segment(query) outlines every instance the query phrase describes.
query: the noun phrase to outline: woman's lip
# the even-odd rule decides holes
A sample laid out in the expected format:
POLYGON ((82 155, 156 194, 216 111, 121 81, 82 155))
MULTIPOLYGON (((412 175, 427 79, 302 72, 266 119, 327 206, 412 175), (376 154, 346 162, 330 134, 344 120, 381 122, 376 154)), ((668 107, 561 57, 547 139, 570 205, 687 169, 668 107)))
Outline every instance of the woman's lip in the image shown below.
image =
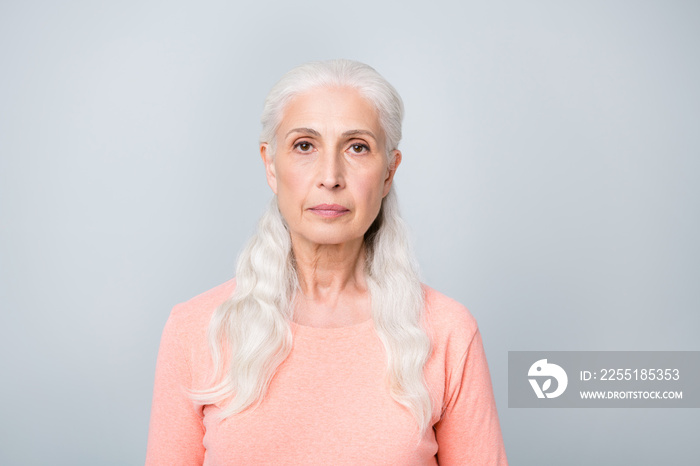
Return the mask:
POLYGON ((318 215, 324 217, 328 218, 337 217, 345 214, 349 212, 349 210, 343 206, 335 204, 320 204, 310 208, 309 210, 318 215))

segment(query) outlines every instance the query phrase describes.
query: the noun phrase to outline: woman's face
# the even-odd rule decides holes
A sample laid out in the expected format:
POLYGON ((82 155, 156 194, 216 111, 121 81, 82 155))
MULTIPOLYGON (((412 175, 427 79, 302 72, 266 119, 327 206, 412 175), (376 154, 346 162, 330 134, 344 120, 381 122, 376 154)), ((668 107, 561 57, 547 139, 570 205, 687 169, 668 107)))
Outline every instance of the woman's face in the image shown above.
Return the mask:
POLYGON ((378 215, 383 197, 388 194, 395 171, 402 159, 399 150, 392 151, 393 167, 388 166, 385 150, 385 136, 379 122, 377 110, 354 89, 321 87, 296 96, 287 104, 276 137, 277 154, 271 154, 268 144, 261 144, 261 155, 265 163, 268 183, 278 197, 279 208, 290 229, 293 243, 298 246, 304 243, 309 246, 361 242, 365 233, 378 215))

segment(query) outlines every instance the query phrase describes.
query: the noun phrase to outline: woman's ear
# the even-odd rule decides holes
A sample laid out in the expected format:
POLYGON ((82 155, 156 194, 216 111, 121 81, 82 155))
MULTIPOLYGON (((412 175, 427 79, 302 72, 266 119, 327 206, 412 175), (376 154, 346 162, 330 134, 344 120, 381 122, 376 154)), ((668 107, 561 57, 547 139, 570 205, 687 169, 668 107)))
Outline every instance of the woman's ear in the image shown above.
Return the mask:
POLYGON ((260 151, 261 157, 265 166, 266 175, 268 184, 276 196, 277 192, 277 184, 274 161, 274 158, 268 143, 260 143, 260 151))
POLYGON ((398 150, 394 150, 390 159, 390 163, 387 169, 387 175, 384 181, 384 188, 383 197, 388 194, 392 184, 395 173, 402 160, 402 153, 398 150))

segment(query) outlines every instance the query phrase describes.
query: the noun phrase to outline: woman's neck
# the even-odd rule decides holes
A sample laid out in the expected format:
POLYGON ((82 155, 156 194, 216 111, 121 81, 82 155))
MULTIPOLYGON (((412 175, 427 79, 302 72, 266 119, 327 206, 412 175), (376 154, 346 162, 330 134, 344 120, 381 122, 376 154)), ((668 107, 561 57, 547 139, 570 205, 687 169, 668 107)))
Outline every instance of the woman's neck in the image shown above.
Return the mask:
POLYGON ((292 239, 292 247, 295 259, 300 291, 295 298, 294 307, 294 321, 300 324, 313 327, 341 327, 356 324, 371 319, 371 304, 365 278, 365 251, 362 239, 355 242, 338 245, 313 245, 292 239))
POLYGON ((309 300, 322 301, 347 292, 366 291, 366 284, 364 276, 365 264, 365 251, 362 239, 346 243, 334 245, 311 244, 303 241, 296 241, 292 237, 292 249, 294 254, 301 293, 309 300))

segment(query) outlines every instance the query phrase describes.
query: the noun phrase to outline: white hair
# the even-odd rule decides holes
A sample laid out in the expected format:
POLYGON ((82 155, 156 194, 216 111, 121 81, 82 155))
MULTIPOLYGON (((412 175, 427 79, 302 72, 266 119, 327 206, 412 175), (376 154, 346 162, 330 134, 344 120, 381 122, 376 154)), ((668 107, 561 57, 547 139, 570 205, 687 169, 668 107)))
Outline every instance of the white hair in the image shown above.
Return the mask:
MULTIPOLYGON (((192 392, 193 399, 205 404, 216 404, 223 408, 220 415, 224 418, 255 407, 261 402, 278 367, 290 354, 293 337, 290 322, 293 316, 292 304, 299 286, 288 227, 279 210, 276 195, 259 222, 258 229, 239 257, 236 272, 236 287, 231 297, 217 308, 212 317, 208 335, 215 371, 210 388, 192 392)), ((386 351, 387 359, 387 388, 392 397, 411 412, 418 425, 418 442, 430 425, 432 409, 431 398, 424 379, 424 368, 432 350, 430 340, 421 323, 424 310, 424 297, 415 260, 409 244, 406 226, 399 215, 397 198, 392 187, 383 200, 379 214, 364 236, 366 252, 365 274, 369 289, 374 327, 386 351)), ((376 108, 387 139, 387 154, 399 146, 404 106, 396 90, 369 65, 347 60, 305 63, 289 72, 273 87, 266 100, 263 113, 261 141, 272 145, 286 104, 295 95, 320 86, 350 87, 358 89, 376 108)))

